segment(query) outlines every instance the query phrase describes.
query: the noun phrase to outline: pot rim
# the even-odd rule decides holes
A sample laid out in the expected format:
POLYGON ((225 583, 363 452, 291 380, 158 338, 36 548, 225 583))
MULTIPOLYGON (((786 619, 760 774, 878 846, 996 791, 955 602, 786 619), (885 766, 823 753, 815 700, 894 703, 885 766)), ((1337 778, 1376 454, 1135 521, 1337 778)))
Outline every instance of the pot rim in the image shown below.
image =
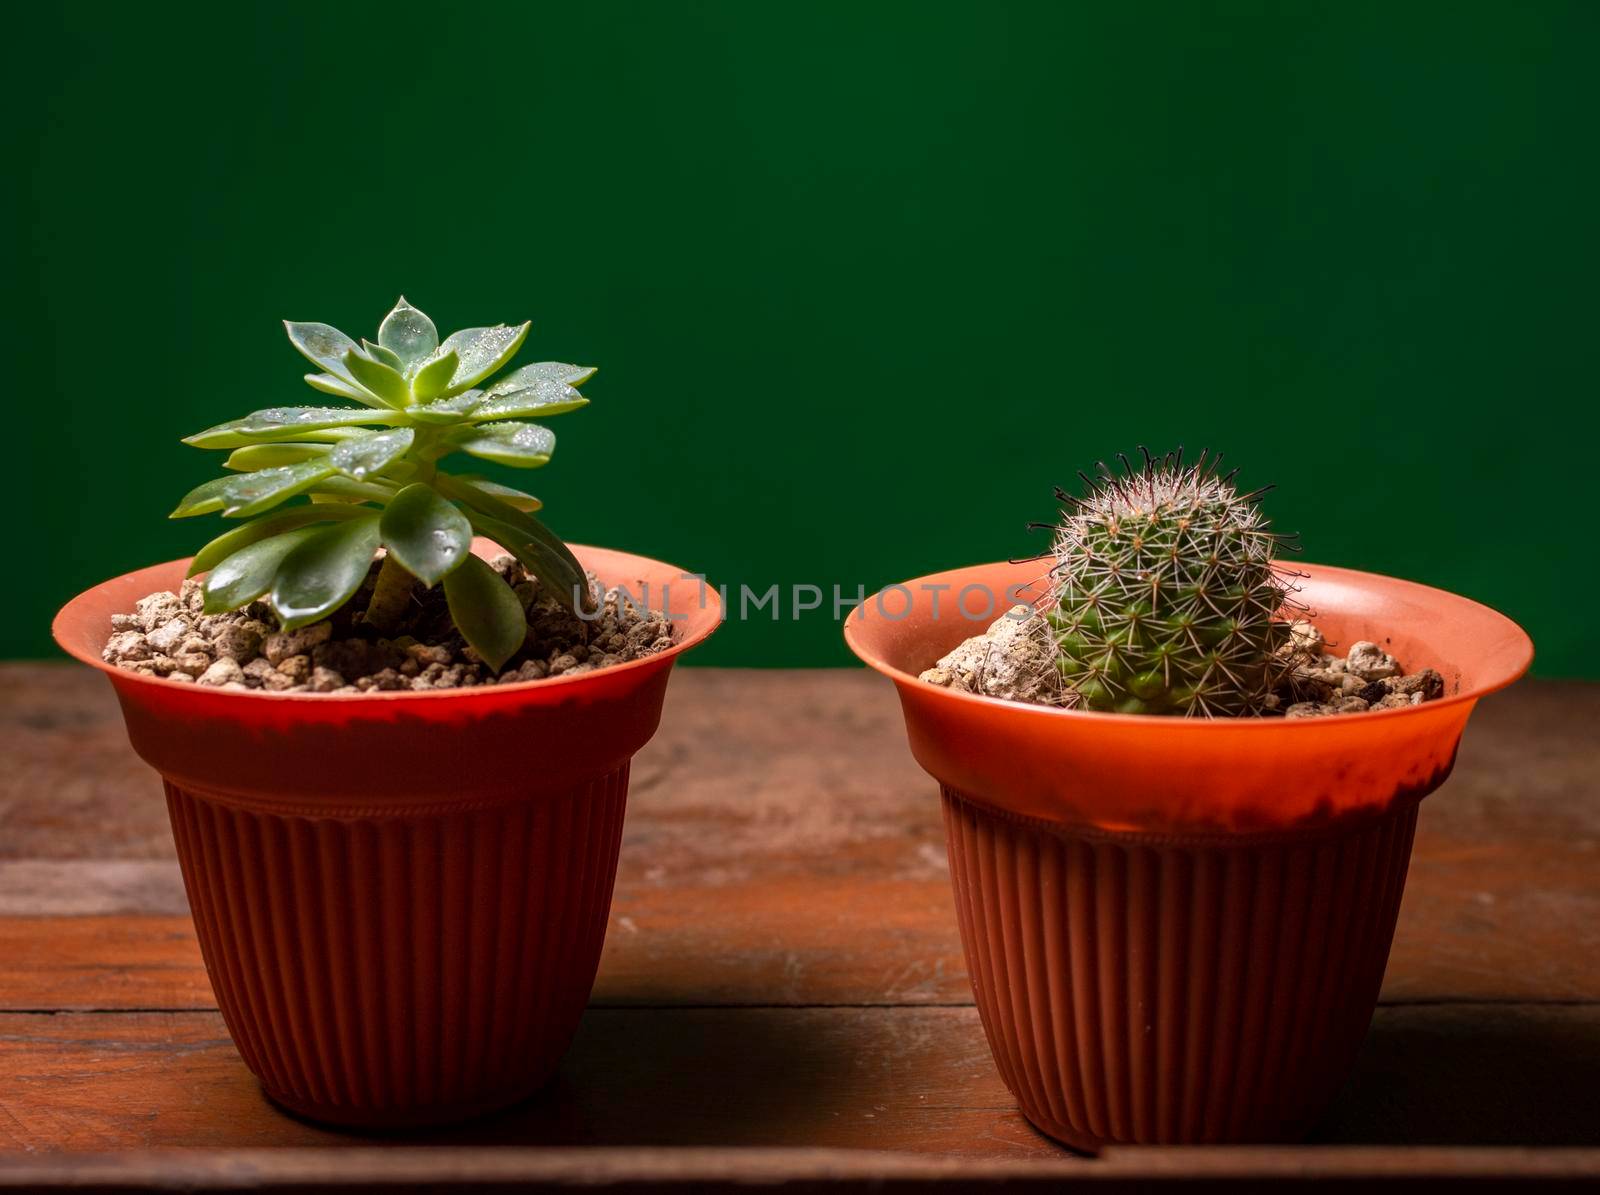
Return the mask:
POLYGON ((1300 718, 1265 715, 1207 718, 1181 718, 1054 707, 961 691, 930 684, 890 663, 884 655, 862 642, 868 604, 893 588, 911 589, 929 583, 950 586, 952 578, 1017 562, 991 561, 914 578, 881 589, 861 603, 845 620, 843 632, 847 647, 869 667, 903 687, 910 685, 933 700, 951 702, 951 709, 990 707, 1023 717, 1066 720, 1067 724, 1098 725, 1237 728, 1257 732, 1302 733, 1357 718, 1370 725, 1375 719, 1391 720, 1435 713, 1452 706, 1472 703, 1517 681, 1529 668, 1535 651, 1531 638, 1515 621, 1484 604, 1443 589, 1387 575, 1296 560, 1295 571, 1303 576, 1326 577, 1369 587, 1375 584, 1406 587, 1420 597, 1435 596, 1465 607, 1512 639, 1514 646, 1504 666, 1472 685, 1420 705, 1300 718))
MULTIPOLYGON (((702 581, 699 585, 701 606, 687 622, 677 622, 687 631, 666 650, 584 673, 501 684, 463 686, 449 689, 369 691, 351 694, 205 688, 214 695, 242 701, 307 702, 322 706, 335 703, 442 702, 483 695, 486 691, 508 695, 535 690, 547 691, 582 685, 600 677, 613 678, 631 671, 657 668, 705 640, 721 625, 725 617, 719 588, 702 581), (686 629, 695 622, 702 624, 690 631, 686 629)), ((134 576, 178 568, 185 574, 193 556, 166 561, 112 577, 77 594, 58 611, 51 623, 52 638, 65 653, 107 675, 117 684, 146 685, 188 692, 194 685, 127 670, 107 662, 96 653, 81 648, 70 629, 80 609, 102 590, 134 576)), ((629 571, 637 564, 658 570, 670 570, 691 582, 697 576, 674 564, 616 549, 573 543, 568 545, 588 568, 588 554, 603 554, 629 571)), ((498 555, 505 551, 492 541, 476 537, 472 551, 484 558, 491 548, 498 555)), ((652 601, 647 608, 658 611, 659 603, 652 601)))

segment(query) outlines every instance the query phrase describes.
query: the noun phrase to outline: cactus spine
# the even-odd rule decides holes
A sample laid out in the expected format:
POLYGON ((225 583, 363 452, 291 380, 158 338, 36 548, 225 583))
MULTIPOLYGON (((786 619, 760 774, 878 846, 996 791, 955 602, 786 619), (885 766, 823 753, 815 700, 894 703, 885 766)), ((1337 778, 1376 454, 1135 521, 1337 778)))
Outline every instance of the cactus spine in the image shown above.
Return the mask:
POLYGON ((1240 496, 1233 483, 1235 472, 1219 474, 1220 456, 1184 466, 1181 450, 1158 460, 1142 450, 1145 464, 1138 468, 1122 457, 1122 473, 1100 464, 1097 477, 1081 474, 1088 491, 1079 498, 1057 491, 1065 506, 1055 536, 1052 600, 1047 608, 1057 647, 1057 667, 1074 705, 1092 710, 1173 715, 1248 715, 1263 712, 1280 672, 1279 646, 1287 639, 1287 625, 1276 618, 1291 584, 1273 560, 1278 540, 1257 504, 1264 489, 1240 496))

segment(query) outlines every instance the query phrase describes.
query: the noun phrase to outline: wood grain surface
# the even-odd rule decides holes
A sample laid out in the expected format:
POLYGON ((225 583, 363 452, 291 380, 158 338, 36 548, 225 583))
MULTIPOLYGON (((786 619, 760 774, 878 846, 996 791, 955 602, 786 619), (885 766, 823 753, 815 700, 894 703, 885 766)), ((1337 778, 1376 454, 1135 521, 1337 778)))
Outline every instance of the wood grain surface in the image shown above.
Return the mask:
MULTIPOLYGON (((842 1174, 882 1150, 961 1162, 966 1171, 871 1171, 920 1184, 1023 1161, 1113 1176, 1109 1161, 1075 1160, 1025 1125, 993 1070, 970 996, 952 909, 935 786, 909 758, 892 689, 860 671, 756 672, 687 669, 675 675, 661 732, 637 759, 611 925, 591 1008, 555 1085, 530 1103, 478 1124, 406 1138, 431 1145, 597 1147, 641 1165, 653 1149, 845 1150, 842 1174)), ((62 665, 8 665, 0 701, 0 1150, 94 1152, 170 1147, 348 1147, 355 1138, 298 1122, 267 1105, 226 1038, 201 964, 174 859, 159 782, 129 750, 113 697, 101 678, 62 665)), ((1454 777, 1423 806, 1411 874, 1380 1008, 1356 1073, 1312 1140, 1378 1146, 1598 1146, 1600 1130, 1592 1093, 1600 1074, 1600 685, 1528 682, 1483 704, 1468 731, 1454 777)), ((1587 1152, 1563 1153, 1565 1170, 1491 1150, 1474 1171, 1573 1178, 1587 1152)), ((821 1182, 800 1153, 788 1179, 821 1182)), ((752 1176, 781 1155, 751 1155, 752 1176)))

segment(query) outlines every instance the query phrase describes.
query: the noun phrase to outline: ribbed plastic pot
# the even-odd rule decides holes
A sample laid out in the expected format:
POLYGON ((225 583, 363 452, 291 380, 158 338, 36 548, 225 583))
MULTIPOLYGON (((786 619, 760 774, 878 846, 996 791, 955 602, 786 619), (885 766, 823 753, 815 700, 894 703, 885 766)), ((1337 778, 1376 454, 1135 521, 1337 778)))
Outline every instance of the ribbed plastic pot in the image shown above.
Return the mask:
MULTIPOLYGON (((78 596, 57 615, 53 633, 65 651, 106 673, 118 695, 134 749, 163 776, 177 849, 202 952, 225 1023, 242 1057, 274 1101, 309 1118, 336 1124, 395 1127, 461 1120, 521 1100, 549 1079, 569 1043, 590 993, 605 933, 619 848, 631 758, 656 730, 672 663, 720 624, 719 596, 671 565, 614 551, 574 546, 585 567, 677 619, 675 646, 656 656, 578 676, 450 691, 321 695, 228 691, 136 675, 100 661, 113 613, 126 612, 146 593, 179 587, 187 560, 119 576, 78 596)), ((473 550, 490 558, 500 549, 480 540, 473 550)))
POLYGON ((1419 802, 1448 777, 1467 716, 1479 698, 1516 680, 1531 662, 1532 642, 1512 621, 1468 599, 1407 581, 1310 564, 1301 594, 1321 630, 1335 643, 1375 640, 1413 670, 1432 666, 1446 678, 1445 698, 1418 706, 1317 719, 1183 719, 1064 710, 975 696, 925 684, 916 675, 1017 600, 1038 593, 1039 563, 980 565, 910 581, 869 599, 845 624, 849 647, 898 686, 913 756, 940 784, 958 921, 976 1001, 996 1065, 1026 1117, 1046 1134, 1083 1151, 1107 1145, 1283 1141, 1304 1135, 1346 1077, 1374 1012, 1403 893, 1419 802))

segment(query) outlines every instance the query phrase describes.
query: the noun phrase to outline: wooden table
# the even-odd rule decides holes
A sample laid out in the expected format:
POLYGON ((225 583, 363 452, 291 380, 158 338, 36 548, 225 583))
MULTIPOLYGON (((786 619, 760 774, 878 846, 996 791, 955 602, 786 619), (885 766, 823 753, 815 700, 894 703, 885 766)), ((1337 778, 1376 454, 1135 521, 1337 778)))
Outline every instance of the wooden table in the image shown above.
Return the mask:
POLYGON ((389 1179, 432 1184, 604 1183, 621 1190, 785 1182, 788 1191, 868 1179, 906 1191, 1003 1178, 1028 1186, 1076 1178, 1117 1189, 1171 1181, 1195 1190, 1309 1175, 1365 1186, 1421 1176, 1557 1182, 1600 1178, 1600 686, 1532 681, 1485 703, 1468 732, 1454 779, 1426 803, 1382 1004, 1352 1080, 1306 1146, 1273 1149, 1113 1150, 1092 1161, 1064 1152, 1024 1123, 990 1062, 966 977, 953 913, 935 787, 909 759, 891 687, 863 671, 679 671, 660 733, 637 760, 609 935, 590 1011, 556 1083, 534 1102, 470 1126, 390 1140, 352 1137, 291 1119, 267 1105, 228 1040, 203 970, 176 868, 159 781, 129 750, 109 687, 89 671, 63 665, 6 665, 0 675, 0 1146, 0 1185, 58 1181, 85 1189, 262 1184, 299 1189, 389 1179))

